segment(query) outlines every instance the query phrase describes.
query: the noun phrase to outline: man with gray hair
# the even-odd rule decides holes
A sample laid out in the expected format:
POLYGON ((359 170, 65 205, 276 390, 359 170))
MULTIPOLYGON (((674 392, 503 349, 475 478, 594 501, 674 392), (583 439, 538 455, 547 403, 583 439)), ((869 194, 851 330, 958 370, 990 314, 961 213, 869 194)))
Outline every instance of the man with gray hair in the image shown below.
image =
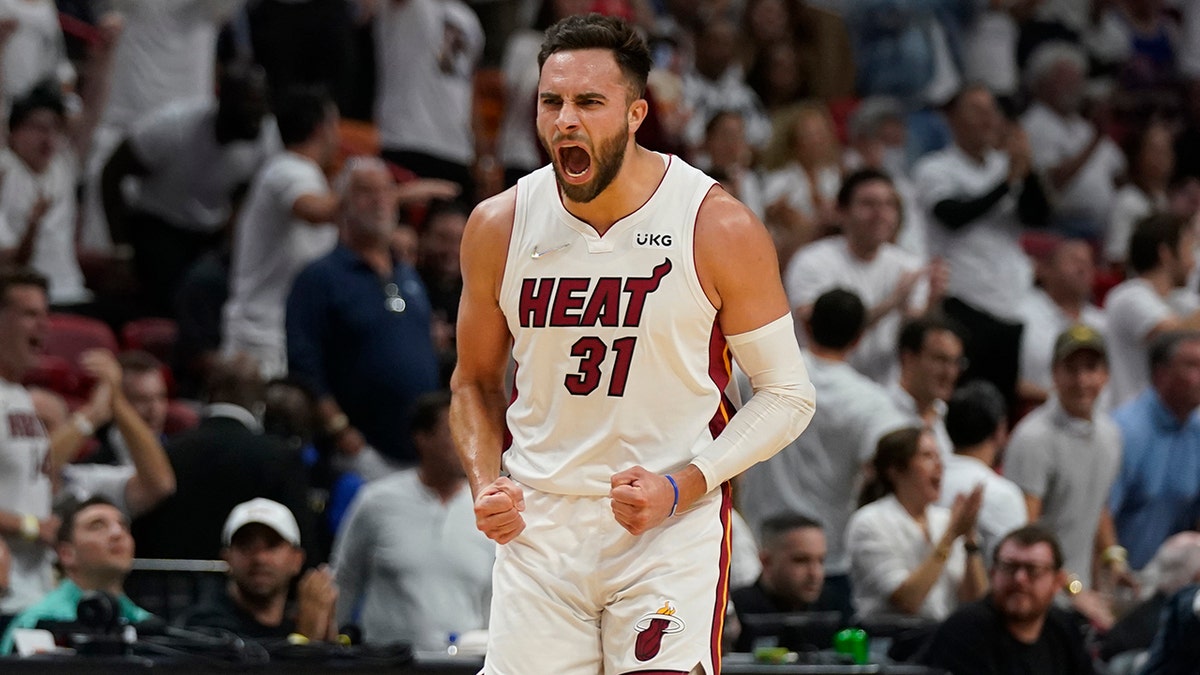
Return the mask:
POLYGON ((340 241, 333 251, 309 264, 297 276, 287 301, 286 334, 289 372, 312 387, 318 398, 318 412, 324 434, 346 459, 357 459, 368 446, 386 459, 363 477, 373 478, 397 466, 412 465, 417 460, 404 413, 419 395, 438 388, 438 362, 431 335, 431 304, 416 270, 394 258, 389 244, 398 222, 398 201, 407 195, 400 190, 386 164, 377 158, 358 157, 349 159, 337 184, 342 203, 340 241))
POLYGON ((1115 194, 1114 179, 1125 171, 1125 160, 1119 149, 1104 133, 1103 125, 1097 123, 1104 104, 1093 104, 1091 119, 1083 115, 1087 69, 1086 56, 1078 47, 1062 42, 1049 42, 1034 51, 1026 67, 1025 79, 1035 101, 1020 121, 1029 138, 1035 170, 1043 173, 1050 191, 1058 197, 1053 201, 1052 226, 1066 235, 1085 237, 1092 240, 1101 240, 1115 194))
POLYGON ((1200 521, 1200 416, 1195 412, 1200 404, 1200 332, 1188 330, 1168 332, 1156 338, 1150 348, 1151 386, 1112 413, 1123 438, 1122 463, 1110 494, 1109 505, 1120 543, 1128 549, 1128 563, 1131 568, 1140 569, 1148 563, 1160 545, 1172 534, 1195 529, 1200 521))
POLYGON ((1200 583, 1200 532, 1188 531, 1173 535, 1165 541, 1145 570, 1145 581, 1154 589, 1150 596, 1130 609, 1100 641, 1100 658, 1108 663, 1118 655, 1148 649, 1158 629, 1162 612, 1171 597, 1190 584, 1200 583))

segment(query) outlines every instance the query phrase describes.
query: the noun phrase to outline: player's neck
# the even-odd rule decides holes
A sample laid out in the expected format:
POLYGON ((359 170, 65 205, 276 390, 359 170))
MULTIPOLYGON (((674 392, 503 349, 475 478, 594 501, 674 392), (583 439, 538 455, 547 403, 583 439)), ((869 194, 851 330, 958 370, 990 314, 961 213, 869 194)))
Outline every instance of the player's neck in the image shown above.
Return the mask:
POLYGON ((627 152, 624 162, 616 177, 595 199, 586 203, 574 202, 563 196, 564 205, 570 214, 591 225, 601 236, 617 222, 641 208, 653 195, 658 188, 666 172, 666 164, 658 154, 634 144, 627 152))

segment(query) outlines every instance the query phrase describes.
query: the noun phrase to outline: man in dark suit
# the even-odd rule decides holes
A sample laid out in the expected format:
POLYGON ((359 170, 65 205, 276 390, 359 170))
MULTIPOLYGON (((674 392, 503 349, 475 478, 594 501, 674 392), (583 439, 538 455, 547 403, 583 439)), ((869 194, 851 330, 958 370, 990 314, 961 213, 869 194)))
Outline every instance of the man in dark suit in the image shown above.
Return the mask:
MULTIPOLYGON (((216 365, 208 382, 209 404, 198 427, 172 438, 165 448, 177 476, 177 492, 153 511, 136 520, 132 529, 142 558, 219 559, 222 523, 235 505, 261 496, 282 503, 297 516, 305 543, 314 541, 313 518, 307 504, 308 477, 299 450, 270 435, 264 435, 260 421, 253 411, 262 411, 265 388, 253 359, 239 355, 216 365)), ((309 560, 318 561, 320 557, 309 551, 309 560)))

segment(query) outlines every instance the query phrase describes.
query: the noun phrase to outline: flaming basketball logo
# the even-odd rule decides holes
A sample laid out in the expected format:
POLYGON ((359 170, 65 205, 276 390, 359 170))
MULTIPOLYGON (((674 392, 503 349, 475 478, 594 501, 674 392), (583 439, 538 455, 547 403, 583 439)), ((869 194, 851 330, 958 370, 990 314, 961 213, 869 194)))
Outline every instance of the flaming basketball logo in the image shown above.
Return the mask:
POLYGON ((662 639, 664 635, 683 631, 686 627, 682 620, 675 616, 676 611, 669 601, 665 601, 663 606, 653 613, 647 614, 640 618, 635 625, 635 629, 638 633, 635 645, 635 656, 640 661, 646 661, 657 655, 661 648, 662 639))

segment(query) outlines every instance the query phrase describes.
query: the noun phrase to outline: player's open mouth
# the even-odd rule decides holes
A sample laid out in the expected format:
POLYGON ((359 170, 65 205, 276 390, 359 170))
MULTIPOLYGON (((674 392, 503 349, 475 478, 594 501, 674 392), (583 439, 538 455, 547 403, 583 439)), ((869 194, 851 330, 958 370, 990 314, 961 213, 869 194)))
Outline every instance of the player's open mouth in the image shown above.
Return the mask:
POLYGON ((584 179, 590 171, 592 161, 590 156, 585 148, 578 146, 560 146, 558 152, 559 164, 567 178, 574 182, 584 179))

